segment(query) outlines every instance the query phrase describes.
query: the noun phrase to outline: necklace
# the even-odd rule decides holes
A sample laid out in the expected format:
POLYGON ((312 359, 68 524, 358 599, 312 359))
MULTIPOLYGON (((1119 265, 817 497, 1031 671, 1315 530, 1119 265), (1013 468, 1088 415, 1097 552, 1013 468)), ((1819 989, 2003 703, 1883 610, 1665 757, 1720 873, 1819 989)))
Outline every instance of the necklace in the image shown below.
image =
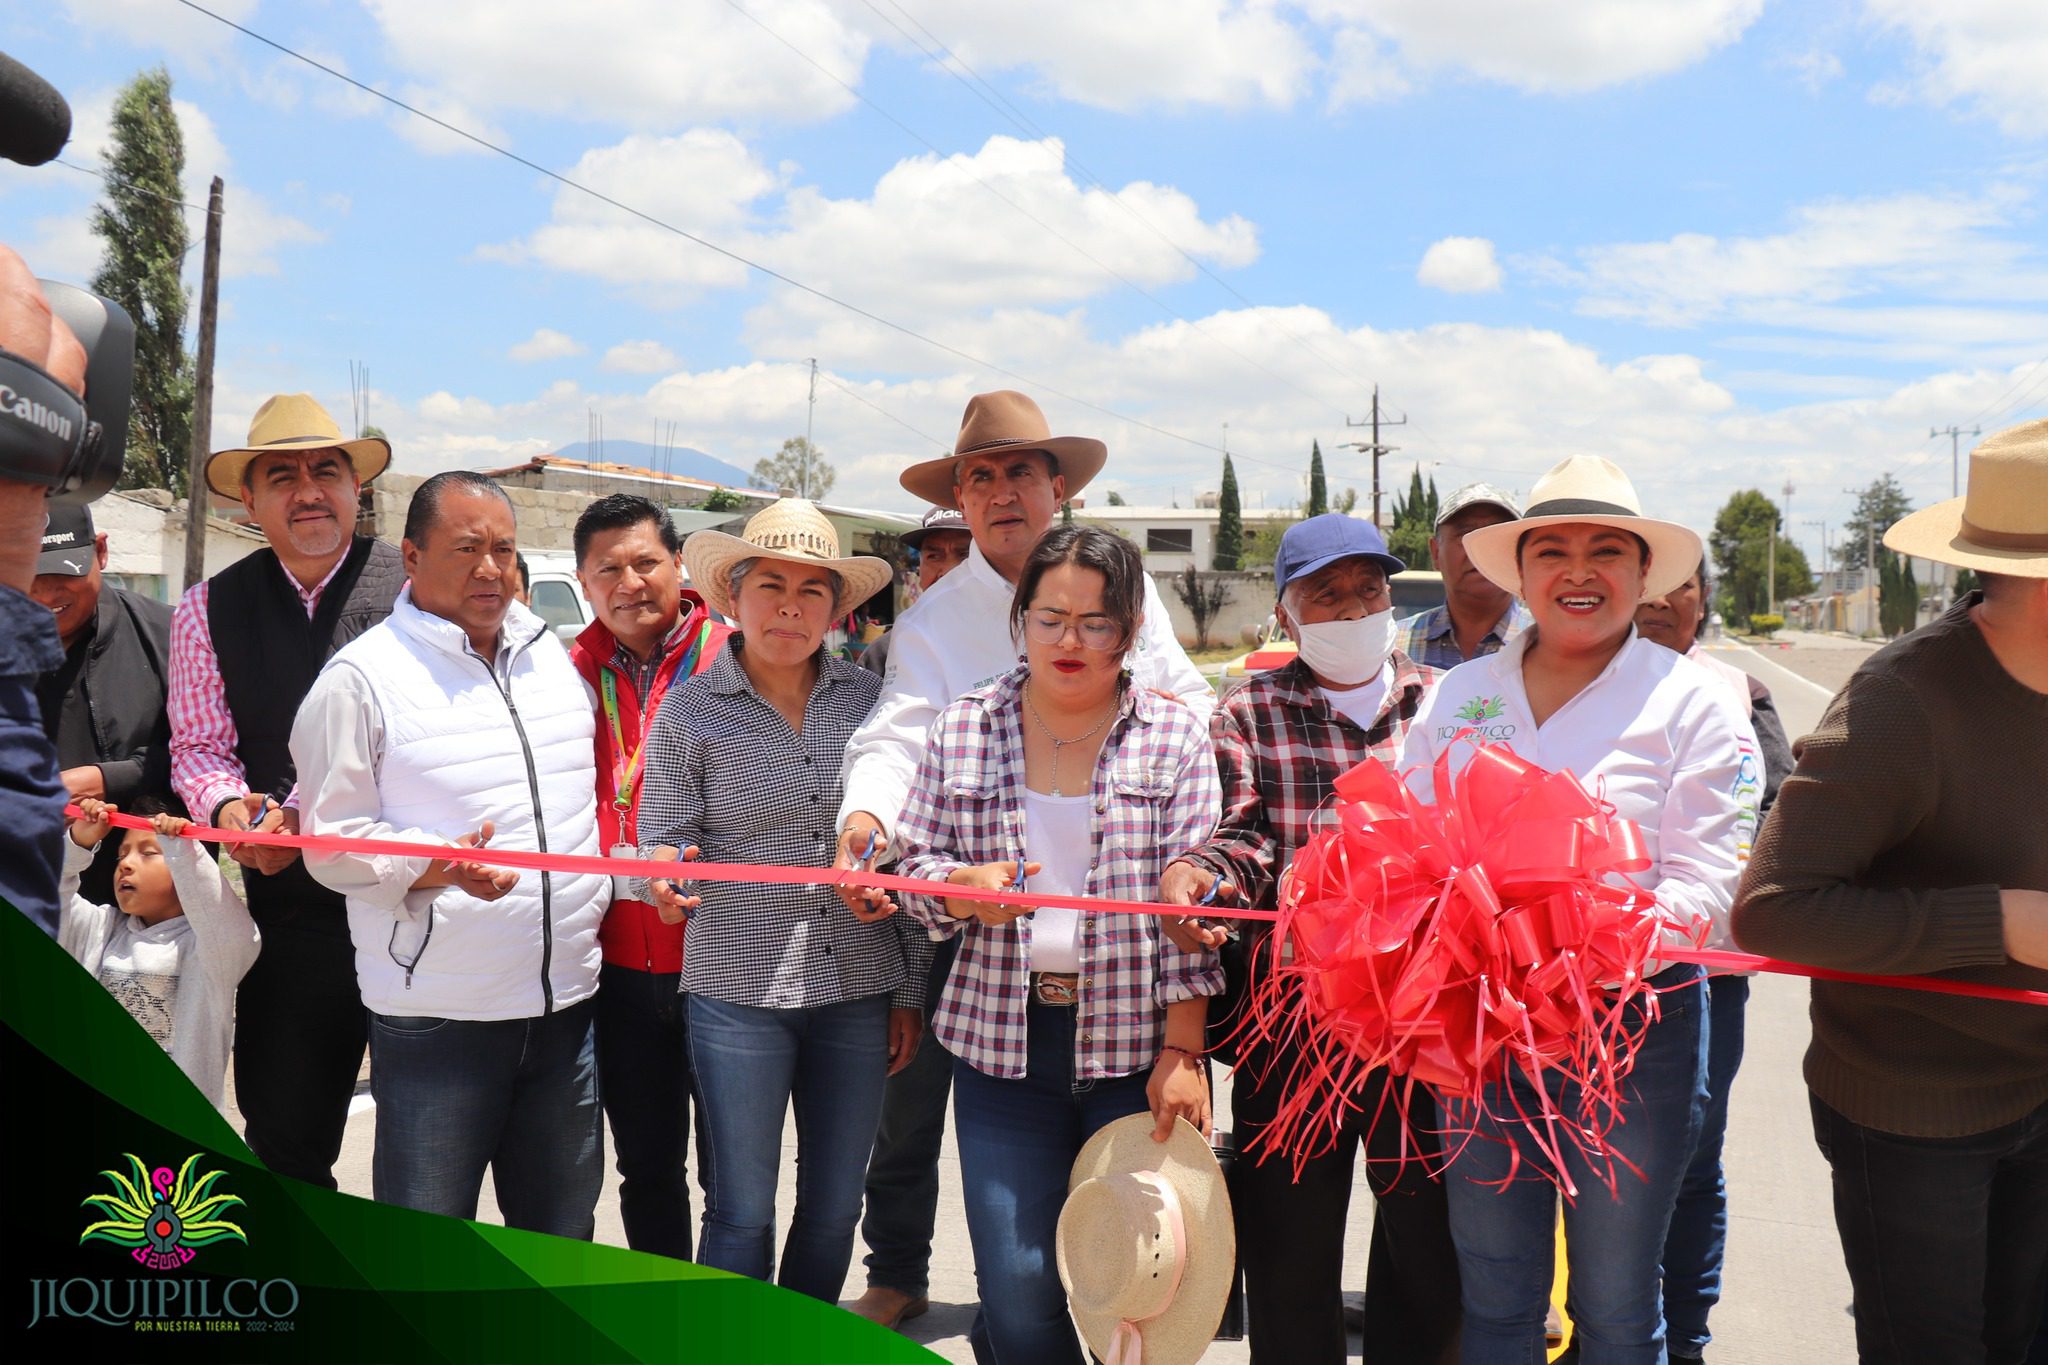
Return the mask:
POLYGON ((1053 754, 1050 796, 1062 797, 1058 774, 1059 756, 1062 748, 1088 740, 1101 731, 1118 709, 1114 703, 1086 733, 1071 739, 1061 739, 1055 734, 1039 712, 1031 695, 1031 690, 1028 683, 1023 690, 1025 703, 1040 730, 1053 745, 1053 754))

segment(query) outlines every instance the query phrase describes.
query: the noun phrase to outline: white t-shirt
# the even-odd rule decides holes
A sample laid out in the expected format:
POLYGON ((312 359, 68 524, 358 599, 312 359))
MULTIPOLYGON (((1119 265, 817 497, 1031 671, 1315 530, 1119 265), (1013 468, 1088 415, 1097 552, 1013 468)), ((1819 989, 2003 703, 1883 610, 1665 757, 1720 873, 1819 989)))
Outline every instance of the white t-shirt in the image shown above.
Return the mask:
POLYGON ((168 1049, 171 1042, 182 963, 194 944, 191 922, 181 914, 149 926, 133 915, 119 914, 113 922, 96 973, 102 985, 157 1042, 168 1049))
MULTIPOLYGON (((1086 894, 1091 854, 1090 795, 1056 797, 1028 790, 1025 794, 1025 860, 1040 863, 1041 871, 1029 881, 1029 889, 1050 894, 1078 896, 1086 894)), ((1081 969, 1079 911, 1041 906, 1030 914, 1030 970, 1039 972, 1076 973, 1081 969)))
POLYGON ((1362 730, 1370 730, 1378 718, 1391 686, 1392 667, 1389 661, 1374 678, 1356 688, 1337 690, 1326 687, 1319 688, 1323 696, 1338 714, 1350 720, 1362 730))

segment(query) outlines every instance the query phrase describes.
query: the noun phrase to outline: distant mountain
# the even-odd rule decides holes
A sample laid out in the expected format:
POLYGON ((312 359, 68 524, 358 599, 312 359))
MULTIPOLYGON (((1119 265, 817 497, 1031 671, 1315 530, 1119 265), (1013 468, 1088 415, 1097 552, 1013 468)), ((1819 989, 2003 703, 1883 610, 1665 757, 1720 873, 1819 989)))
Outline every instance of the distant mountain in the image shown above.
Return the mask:
POLYGON ((659 472, 698 479, 726 486, 754 487, 753 474, 699 450, 680 446, 664 450, 645 442, 607 438, 600 453, 590 442, 580 442, 562 447, 554 453, 566 458, 592 462, 604 462, 645 468, 659 472))

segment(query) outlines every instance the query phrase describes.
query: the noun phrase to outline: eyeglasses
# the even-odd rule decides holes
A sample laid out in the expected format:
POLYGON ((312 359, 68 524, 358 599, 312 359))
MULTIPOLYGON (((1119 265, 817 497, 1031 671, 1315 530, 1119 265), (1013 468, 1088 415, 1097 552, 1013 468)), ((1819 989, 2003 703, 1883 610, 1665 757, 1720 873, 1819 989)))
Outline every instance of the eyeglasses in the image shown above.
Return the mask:
POLYGON ((1032 642, 1051 645, 1061 643, 1071 627, 1077 633, 1084 647, 1101 652, 1113 651, 1123 643, 1124 632, 1121 626, 1106 619, 1090 617, 1075 621, 1062 613, 1048 610, 1033 610, 1026 615, 1026 636, 1032 642))

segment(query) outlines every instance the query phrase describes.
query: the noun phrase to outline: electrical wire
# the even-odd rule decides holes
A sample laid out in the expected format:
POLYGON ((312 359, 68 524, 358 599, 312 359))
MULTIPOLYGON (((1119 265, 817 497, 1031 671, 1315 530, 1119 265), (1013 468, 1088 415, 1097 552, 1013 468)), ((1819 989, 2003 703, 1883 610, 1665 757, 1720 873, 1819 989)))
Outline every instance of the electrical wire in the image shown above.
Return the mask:
POLYGON ((204 214, 208 211, 208 207, 168 196, 102 169, 96 169, 68 161, 61 158, 52 158, 51 163, 99 179, 110 187, 120 191, 144 196, 175 205, 204 214))

